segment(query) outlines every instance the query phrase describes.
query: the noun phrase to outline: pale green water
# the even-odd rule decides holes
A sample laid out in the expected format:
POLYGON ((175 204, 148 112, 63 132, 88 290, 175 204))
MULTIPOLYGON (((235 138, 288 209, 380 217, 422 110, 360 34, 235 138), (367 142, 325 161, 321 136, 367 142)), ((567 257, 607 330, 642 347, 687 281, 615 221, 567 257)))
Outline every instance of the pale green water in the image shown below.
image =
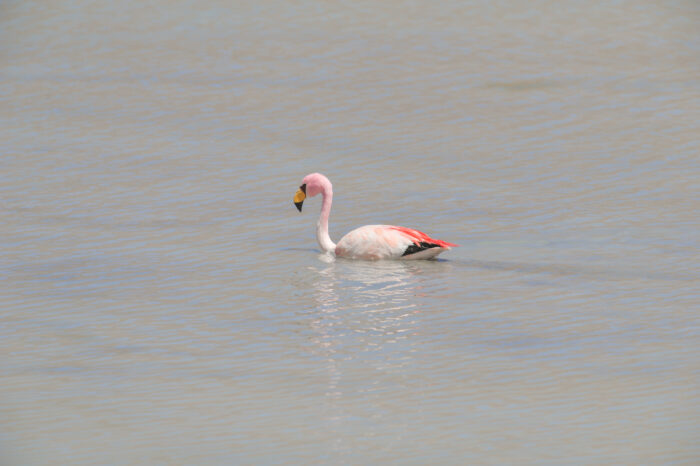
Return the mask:
POLYGON ((355 2, 343 4, 306 2, 0 2, 0 464, 258 464, 262 463, 569 464, 697 464, 699 457, 699 288, 700 10, 695 2, 620 2, 591 5, 586 2, 355 2), (325 173, 335 183, 330 235, 336 240, 354 227, 377 222, 411 226, 460 245, 437 262, 399 263, 323 262, 315 248, 314 229, 320 202, 310 199, 300 215, 291 202, 302 177, 313 170, 325 173))

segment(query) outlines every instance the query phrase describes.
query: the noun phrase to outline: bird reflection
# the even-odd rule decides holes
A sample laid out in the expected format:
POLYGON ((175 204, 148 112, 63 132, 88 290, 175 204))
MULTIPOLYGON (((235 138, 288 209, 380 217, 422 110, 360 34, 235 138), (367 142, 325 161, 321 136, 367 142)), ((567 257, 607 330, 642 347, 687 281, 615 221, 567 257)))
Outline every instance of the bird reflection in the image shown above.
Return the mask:
MULTIPOLYGON (((382 416, 381 391, 421 390, 409 378, 416 342, 419 335, 420 300, 423 295, 422 283, 428 276, 434 279, 436 270, 446 270, 446 263, 366 262, 339 260, 320 264, 315 270, 317 275, 313 283, 315 308, 311 317, 313 353, 325 361, 329 379, 326 394, 328 429, 338 431, 351 416, 344 411, 344 406, 358 406, 353 401, 359 398, 368 411, 367 415, 375 420, 382 416), (430 275, 423 274, 430 268, 430 275)), ((343 435, 334 435, 334 441, 341 442, 343 435)), ((358 413, 354 410, 352 417, 356 418, 358 413)))
POLYGON ((317 305, 316 316, 311 325, 319 336, 318 347, 325 348, 328 354, 333 354, 343 349, 351 349, 355 351, 379 351, 386 346, 407 338, 408 333, 415 330, 415 314, 419 310, 414 298, 421 292, 418 277, 421 269, 402 262, 368 263, 341 261, 331 263, 317 270, 317 278, 314 282, 314 299, 317 305))

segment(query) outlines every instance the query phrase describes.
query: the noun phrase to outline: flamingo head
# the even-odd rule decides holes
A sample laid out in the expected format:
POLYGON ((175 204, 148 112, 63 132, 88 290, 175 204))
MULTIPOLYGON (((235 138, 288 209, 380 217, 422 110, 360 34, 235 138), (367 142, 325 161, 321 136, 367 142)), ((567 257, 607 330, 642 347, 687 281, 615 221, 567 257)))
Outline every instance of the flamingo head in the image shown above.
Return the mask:
POLYGON ((321 174, 317 173, 313 173, 308 175, 302 180, 302 184, 296 192, 293 200, 296 207, 301 213, 303 203, 306 197, 313 197, 321 193, 325 195, 332 194, 332 186, 328 178, 321 174))

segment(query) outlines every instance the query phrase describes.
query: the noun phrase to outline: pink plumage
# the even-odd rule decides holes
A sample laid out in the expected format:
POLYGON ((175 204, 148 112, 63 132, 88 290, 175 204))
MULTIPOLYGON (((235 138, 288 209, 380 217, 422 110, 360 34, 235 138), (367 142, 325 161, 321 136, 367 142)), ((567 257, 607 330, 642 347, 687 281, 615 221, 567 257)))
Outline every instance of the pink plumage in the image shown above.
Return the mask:
POLYGON ((294 201, 300 212, 305 198, 321 194, 323 198, 321 212, 317 228, 317 241, 323 251, 329 253, 333 253, 337 256, 353 259, 373 260, 388 259, 432 259, 442 252, 458 245, 444 241, 435 239, 420 231, 406 227, 387 225, 369 225, 358 228, 348 233, 336 244, 332 242, 328 233, 328 220, 332 203, 333 192, 331 182, 323 175, 314 172, 304 178, 300 187, 295 196, 294 201))
POLYGON ((389 226, 389 228, 399 231, 412 239, 415 244, 417 244, 421 242, 425 242, 437 245, 444 248, 459 247, 459 245, 440 240, 435 239, 430 237, 426 234, 420 231, 413 229, 404 227, 396 226, 389 226))

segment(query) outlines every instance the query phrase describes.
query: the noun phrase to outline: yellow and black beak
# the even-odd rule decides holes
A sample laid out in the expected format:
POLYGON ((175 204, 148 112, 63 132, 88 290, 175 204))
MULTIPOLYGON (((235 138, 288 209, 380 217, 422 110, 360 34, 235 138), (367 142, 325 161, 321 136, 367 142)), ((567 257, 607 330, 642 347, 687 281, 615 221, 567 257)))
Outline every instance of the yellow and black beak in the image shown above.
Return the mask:
POLYGON ((306 196, 306 184, 303 184, 296 192, 293 200, 296 207, 298 208, 299 212, 303 211, 302 210, 303 201, 305 200, 306 196))

